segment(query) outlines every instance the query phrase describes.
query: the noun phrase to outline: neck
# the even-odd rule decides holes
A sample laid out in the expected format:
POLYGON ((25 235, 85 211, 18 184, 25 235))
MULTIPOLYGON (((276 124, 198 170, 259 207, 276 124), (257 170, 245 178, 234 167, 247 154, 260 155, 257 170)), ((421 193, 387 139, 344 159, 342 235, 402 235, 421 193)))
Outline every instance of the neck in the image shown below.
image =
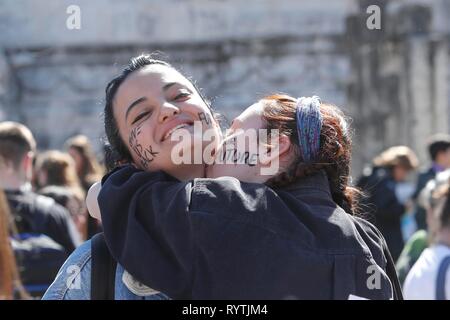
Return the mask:
POLYGON ((449 247, 450 247, 450 229, 445 227, 439 231, 437 235, 437 239, 436 239, 438 243, 445 245, 449 247))
POLYGON ((205 166, 204 164, 200 164, 198 165, 178 166, 176 170, 174 170, 171 172, 166 172, 181 181, 188 181, 197 178, 204 178, 205 176, 205 166))
POLYGON ((27 186, 29 183, 21 174, 17 173, 12 174, 8 172, 0 172, 0 186, 5 190, 18 190, 23 188, 27 186))

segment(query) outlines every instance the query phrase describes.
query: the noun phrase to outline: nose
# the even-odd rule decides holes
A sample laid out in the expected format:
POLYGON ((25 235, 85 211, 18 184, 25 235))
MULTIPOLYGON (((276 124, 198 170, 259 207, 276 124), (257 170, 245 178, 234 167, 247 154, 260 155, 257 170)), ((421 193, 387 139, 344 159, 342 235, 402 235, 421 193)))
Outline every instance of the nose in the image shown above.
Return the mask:
POLYGON ((180 109, 177 107, 169 103, 166 103, 161 106, 159 117, 158 120, 161 124, 162 123, 166 121, 172 117, 180 113, 180 109))

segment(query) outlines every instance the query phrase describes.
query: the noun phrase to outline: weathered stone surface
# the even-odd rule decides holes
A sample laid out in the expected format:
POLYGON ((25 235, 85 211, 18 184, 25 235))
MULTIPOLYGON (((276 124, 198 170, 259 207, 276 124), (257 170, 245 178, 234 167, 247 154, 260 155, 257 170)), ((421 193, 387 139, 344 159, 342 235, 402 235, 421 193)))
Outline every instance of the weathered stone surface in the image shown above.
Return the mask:
POLYGON ((318 1, 296 0, 277 1, 199 0, 136 1, 130 2, 108 0, 88 1, 50 0, 46 1, 22 0, 0 1, 0 47, 4 54, 0 55, 0 120, 11 119, 26 123, 35 133, 41 148, 60 148, 66 137, 83 132, 96 141, 97 150, 100 150, 103 127, 101 119, 105 85, 131 57, 142 52, 163 51, 173 63, 197 81, 218 111, 230 118, 262 96, 279 91, 299 96, 317 94, 325 100, 341 106, 353 117, 356 130, 355 143, 354 172, 359 172, 363 164, 384 148, 396 144, 410 144, 426 160, 424 145, 426 137, 433 132, 448 131, 449 112, 448 45, 450 5, 445 1, 322 0, 318 1), (366 7, 374 3, 382 8, 382 30, 368 30, 366 26, 366 7), (81 30, 66 29, 66 7, 74 4, 81 8, 81 30))
POLYGON ((108 0, 49 0, 38 2, 31 0, 4 0, 0 5, 0 39, 9 47, 38 46, 96 45, 179 43, 209 41, 222 41, 230 39, 243 39, 275 36, 322 34, 334 34, 345 31, 344 18, 354 6, 353 0, 329 0, 301 1, 291 0, 286 1, 266 0, 247 1, 237 0, 136 0, 132 2, 108 0), (80 30, 75 31, 66 29, 66 8, 71 5, 78 5, 81 10, 82 21, 80 30))
MULTIPOLYGON (((358 30, 348 29, 351 41, 349 42, 352 72, 349 90, 348 101, 354 113, 356 132, 355 145, 356 169, 363 163, 370 161, 373 156, 384 148, 397 144, 405 144, 410 146, 417 152, 422 164, 429 162, 426 147, 427 138, 434 133, 449 131, 449 121, 448 40, 449 30, 434 22, 433 15, 442 15, 437 11, 450 10, 439 1, 400 1, 396 2, 378 1, 370 1, 381 6, 385 12, 383 17, 386 27, 381 29, 379 35, 371 39, 360 35, 358 30)), ((353 20, 364 17, 363 12, 352 17, 353 20)))

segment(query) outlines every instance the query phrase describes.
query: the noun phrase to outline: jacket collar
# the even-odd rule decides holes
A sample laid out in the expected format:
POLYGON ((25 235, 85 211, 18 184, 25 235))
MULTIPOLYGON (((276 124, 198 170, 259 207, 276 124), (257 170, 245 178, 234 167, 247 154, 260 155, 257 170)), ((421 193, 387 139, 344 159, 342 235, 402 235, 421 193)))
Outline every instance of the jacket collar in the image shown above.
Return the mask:
POLYGON ((327 194, 331 197, 331 193, 330 191, 328 178, 326 173, 324 170, 320 170, 320 171, 316 173, 306 177, 300 179, 294 183, 284 187, 280 188, 280 190, 287 191, 296 195, 304 194, 310 192, 313 190, 325 192, 327 194))

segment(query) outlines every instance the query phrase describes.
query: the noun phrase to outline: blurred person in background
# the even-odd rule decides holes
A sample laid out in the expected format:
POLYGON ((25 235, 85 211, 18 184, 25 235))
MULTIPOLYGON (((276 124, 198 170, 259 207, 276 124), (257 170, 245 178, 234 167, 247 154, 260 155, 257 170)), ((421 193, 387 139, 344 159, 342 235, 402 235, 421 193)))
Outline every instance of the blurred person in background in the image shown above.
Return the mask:
POLYGON ((51 197, 58 203, 66 208, 70 213, 81 236, 85 241, 87 234, 87 211, 85 205, 85 193, 80 184, 73 159, 69 154, 56 150, 50 150, 39 155, 36 162, 35 171, 37 192, 43 195, 51 197))
POLYGON ((67 257, 81 242, 79 234, 67 210, 52 199, 32 192, 31 183, 33 160, 36 148, 36 143, 30 130, 22 124, 14 122, 0 122, 0 187, 4 190, 11 213, 12 222, 16 227, 14 233, 10 236, 22 280, 27 291, 32 295, 37 297, 43 294, 55 276, 59 268, 67 257))
MULTIPOLYGON (((84 191, 86 193, 93 184, 101 179, 104 173, 104 170, 97 160, 92 148, 92 145, 88 138, 84 135, 77 135, 70 138, 65 142, 65 147, 74 160, 76 166, 76 170, 79 180, 84 191)), ((91 238, 95 233, 101 232, 101 227, 100 222, 87 215, 88 219, 87 226, 87 239, 91 238)))
POLYGON ((31 184, 32 168, 32 164, 36 148, 36 143, 32 134, 28 128, 21 124, 13 122, 0 122, 0 157, 3 161, 0 164, 0 186, 4 189, 14 218, 19 221, 17 224, 18 228, 30 229, 36 229, 32 231, 45 234, 61 245, 66 249, 67 253, 71 253, 80 243, 79 235, 76 229, 68 211, 50 198, 38 195, 32 191, 31 184))
MULTIPOLYGON (((416 201, 420 193, 429 181, 435 178, 437 174, 449 168, 450 168, 450 136, 446 134, 438 134, 431 137, 428 146, 429 155, 432 162, 431 166, 426 170, 420 173, 418 177, 416 189, 413 197, 416 201)), ((415 217, 417 228, 426 230, 427 226, 426 221, 426 209, 418 201, 417 203, 415 217)))
POLYGON ((449 194, 450 188, 450 184, 448 180, 446 184, 436 187, 432 194, 432 205, 433 209, 428 211, 427 220, 433 241, 430 247, 424 250, 417 261, 411 269, 406 278, 404 286, 405 299, 438 300, 450 300, 450 276, 448 275, 450 268, 450 200, 449 194))
POLYGON ((413 172, 418 166, 418 160, 416 155, 409 147, 403 146, 394 146, 384 151, 373 160, 373 166, 370 172, 365 173, 359 180, 357 184, 368 196, 363 200, 363 204, 368 211, 368 215, 373 215, 374 222, 385 238, 394 261, 398 259, 404 244, 401 227, 401 219, 403 215, 407 210, 408 201, 408 196, 402 195, 401 189, 402 183, 408 180, 409 174, 413 172))
POLYGON ((426 229, 419 229, 413 234, 407 242, 397 262, 396 267, 399 279, 402 284, 403 285, 407 275, 420 256, 423 251, 432 243, 437 231, 437 227, 436 220, 433 213, 437 204, 433 196, 435 190, 448 182, 450 178, 450 169, 437 174, 435 179, 430 180, 422 190, 417 198, 417 201, 420 206, 426 210, 426 229))

